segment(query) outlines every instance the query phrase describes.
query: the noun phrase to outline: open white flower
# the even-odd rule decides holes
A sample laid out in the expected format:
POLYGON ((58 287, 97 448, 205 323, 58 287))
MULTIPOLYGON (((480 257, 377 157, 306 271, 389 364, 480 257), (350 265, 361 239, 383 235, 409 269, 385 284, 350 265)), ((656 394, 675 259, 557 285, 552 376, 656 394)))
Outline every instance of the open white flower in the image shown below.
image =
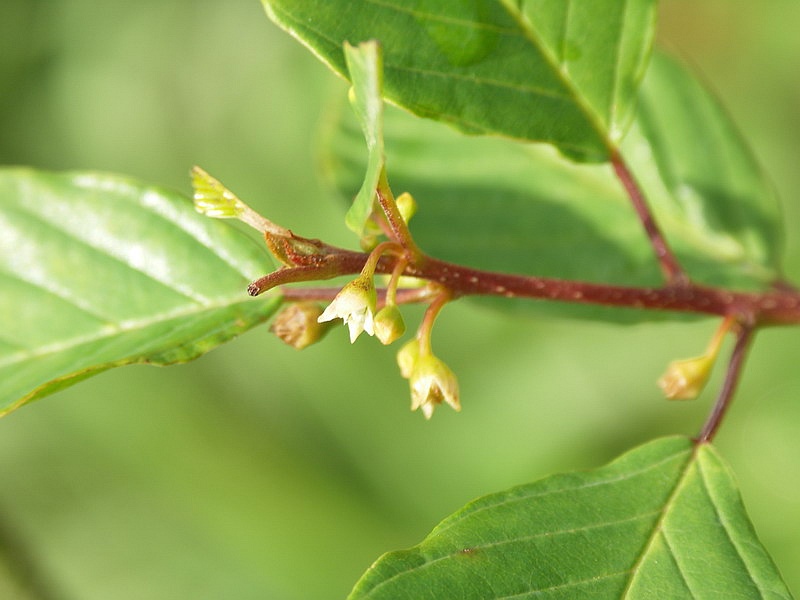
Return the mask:
POLYGON ((430 419, 436 406, 444 401, 457 411, 461 410, 457 377, 441 360, 431 354, 424 354, 419 356, 415 362, 409 379, 412 401, 411 410, 421 409, 426 419, 430 419))
POLYGON ((321 315, 317 319, 319 323, 341 318, 349 328, 351 344, 355 341, 362 332, 366 331, 368 335, 374 335, 374 315, 376 308, 377 294, 371 277, 362 276, 345 285, 321 315))

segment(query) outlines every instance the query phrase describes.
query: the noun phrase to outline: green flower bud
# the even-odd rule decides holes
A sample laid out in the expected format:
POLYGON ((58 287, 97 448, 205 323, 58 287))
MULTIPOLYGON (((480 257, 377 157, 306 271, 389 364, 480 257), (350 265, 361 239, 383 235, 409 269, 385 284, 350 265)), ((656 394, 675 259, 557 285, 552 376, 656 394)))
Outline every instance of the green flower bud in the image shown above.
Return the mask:
POLYGON ((674 361, 669 364, 666 373, 657 381, 658 385, 668 399, 687 400, 696 398, 701 392, 708 380, 712 369, 720 350, 725 335, 733 325, 733 319, 729 317, 724 319, 713 336, 704 354, 698 357, 674 361))
POLYGON ((715 355, 705 355, 695 358, 670 362, 666 372, 658 381, 658 385, 669 400, 688 400, 696 398, 705 386, 716 358, 715 355))
POLYGON ((384 306, 375 316, 374 321, 374 328, 375 336, 379 339, 382 344, 386 345, 390 344, 400 338, 405 333, 405 324, 398 306, 393 304, 384 306))
POLYGON ((417 211, 417 203, 411 194, 407 192, 403 192, 396 200, 396 204, 403 219, 407 224, 417 211))
POLYGON ((322 312, 321 306, 315 302, 297 302, 288 305, 278 314, 270 327, 270 331, 287 344, 299 350, 304 348, 322 339, 330 328, 328 323, 320 323, 318 319, 322 312))

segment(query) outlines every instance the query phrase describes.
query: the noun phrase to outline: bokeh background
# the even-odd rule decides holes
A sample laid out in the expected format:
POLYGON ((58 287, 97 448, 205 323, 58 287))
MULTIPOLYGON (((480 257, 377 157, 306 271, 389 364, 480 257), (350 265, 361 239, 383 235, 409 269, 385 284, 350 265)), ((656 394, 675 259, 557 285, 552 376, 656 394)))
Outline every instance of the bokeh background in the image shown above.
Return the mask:
MULTIPOLYGON (((512 317, 462 301, 445 310, 433 340, 439 353, 460 375, 464 408, 460 415, 441 408, 430 423, 409 410, 406 385, 397 374, 393 352, 369 338, 350 347, 345 328, 336 329, 323 343, 299 353, 282 345, 262 326, 193 363, 169 368, 129 367, 105 373, 0 420, 0 599, 342 599, 363 570, 383 552, 416 543, 442 518, 472 498, 564 470, 592 468, 657 435, 696 433, 713 398, 713 387, 695 403, 667 403, 653 384, 669 360, 699 353, 715 325, 709 321, 630 326, 512 317)), ((189 192, 188 169, 199 163, 266 215, 301 233, 352 246, 342 220, 343 210, 316 177, 314 142, 327 98, 346 89, 318 61, 266 19, 258 0, 141 0, 4 0, 0 6, 0 164, 25 164, 47 169, 97 169, 124 173, 189 192)), ((786 275, 800 281, 800 134, 800 4, 792 0, 663 0, 660 41, 695 65, 723 100, 776 184, 786 209, 786 275)), ((800 587, 800 334, 789 329, 765 331, 758 337, 737 400, 716 442, 735 472, 755 526, 796 594, 800 587)))

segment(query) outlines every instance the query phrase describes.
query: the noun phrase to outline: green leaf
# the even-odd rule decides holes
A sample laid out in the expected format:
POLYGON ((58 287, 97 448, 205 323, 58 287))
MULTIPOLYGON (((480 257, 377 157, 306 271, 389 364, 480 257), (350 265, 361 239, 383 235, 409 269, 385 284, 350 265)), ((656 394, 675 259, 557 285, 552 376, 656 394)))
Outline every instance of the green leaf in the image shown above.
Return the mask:
POLYGON ((734 125, 718 102, 683 66, 662 54, 656 54, 640 91, 639 109, 634 129, 622 144, 625 157, 644 190, 669 241, 691 275, 708 284, 755 289, 764 287, 780 277, 780 253, 782 249, 781 216, 775 190, 734 125))
MULTIPOLYGON (((387 173, 395 192, 411 191, 420 206, 410 228, 418 244, 433 256, 474 267, 505 272, 624 285, 653 286, 662 283, 660 270, 642 227, 610 165, 576 164, 545 146, 492 138, 465 137, 449 128, 387 107, 384 117, 387 173)), ((698 282, 732 288, 763 289, 779 277, 779 221, 774 191, 723 111, 681 66, 657 54, 642 85, 640 111, 622 146, 625 156, 640 182, 666 237, 691 276, 698 282)), ((331 122, 324 140, 324 174, 341 195, 349 199, 360 183, 363 170, 363 141, 351 115, 339 110, 339 122, 331 122)), ((526 302, 526 306, 565 314, 619 320, 657 318, 653 311, 624 311, 526 302)))
POLYGON ((346 225, 360 236, 374 205, 375 191, 378 186, 384 166, 383 113, 382 80, 383 75, 382 54, 380 46, 375 41, 362 43, 357 48, 345 43, 344 49, 349 75, 352 82, 351 95, 351 102, 360 123, 367 144, 368 154, 366 173, 362 184, 351 207, 346 216, 346 225))
POLYGON ((350 596, 350 600, 413 598, 417 600, 451 598, 484 600, 504 598, 594 598, 598 599, 677 598, 788 598, 792 597, 752 528, 728 468, 709 444, 696 447, 686 438, 667 438, 651 442, 594 471, 558 475, 476 500, 440 523, 422 543, 412 549, 385 554, 363 575, 350 596))
POLYGON ((377 39, 384 48, 385 98, 417 115, 443 121, 471 134, 498 134, 525 141, 549 142, 567 154, 593 160, 605 158, 622 134, 629 119, 636 86, 644 70, 654 30, 655 0, 568 2, 561 0, 529 3, 523 14, 518 2, 494 0, 470 0, 447 2, 440 0, 393 1, 379 0, 263 0, 270 18, 305 44, 338 74, 348 77, 341 43, 377 39))
POLYGON ((654 36, 657 2, 622 2, 615 0, 525 0, 522 5, 531 27, 557 60, 558 64, 591 107, 615 144, 622 138, 634 112, 637 88, 646 70, 654 36))
POLYGON ((0 379, 3 383, 0 399, 0 415, 108 368, 132 363, 167 364, 192 360, 272 315, 280 299, 252 300, 246 293, 247 282, 269 269, 265 254, 256 244, 230 227, 197 214, 187 197, 121 177, 91 173, 51 174, 25 169, 0 169, 0 379))

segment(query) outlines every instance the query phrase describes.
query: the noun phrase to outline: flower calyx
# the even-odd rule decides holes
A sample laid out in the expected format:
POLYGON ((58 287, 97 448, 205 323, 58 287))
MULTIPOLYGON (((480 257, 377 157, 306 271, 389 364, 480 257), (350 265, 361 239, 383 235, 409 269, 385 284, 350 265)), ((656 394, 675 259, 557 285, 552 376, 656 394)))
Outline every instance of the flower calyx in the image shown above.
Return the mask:
POLYGON ((330 328, 330 323, 321 323, 317 320, 323 311, 319 303, 310 301, 292 302, 277 314, 270 328, 271 332, 288 345, 300 350, 321 340, 330 328))

